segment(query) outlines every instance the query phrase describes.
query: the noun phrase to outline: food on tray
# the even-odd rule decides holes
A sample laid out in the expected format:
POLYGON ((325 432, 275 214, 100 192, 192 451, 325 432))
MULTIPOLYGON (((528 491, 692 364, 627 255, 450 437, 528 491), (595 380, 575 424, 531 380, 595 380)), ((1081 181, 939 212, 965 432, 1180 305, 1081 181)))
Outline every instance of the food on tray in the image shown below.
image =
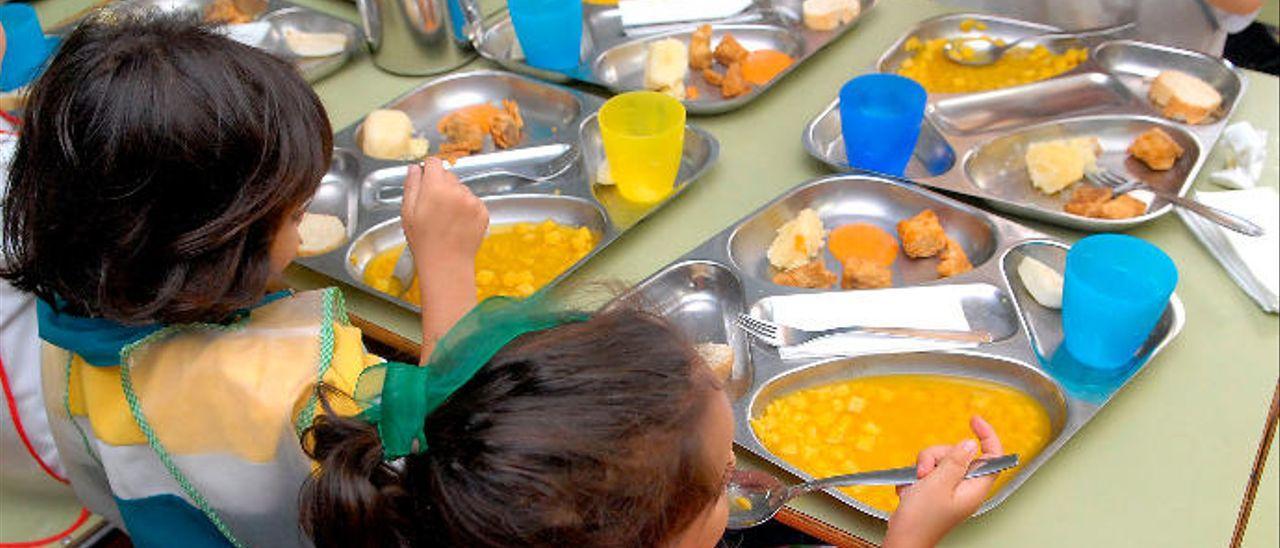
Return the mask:
MULTIPOLYGON (((484 239, 476 258, 477 298, 481 300, 494 296, 528 297, 554 279, 591 252, 599 242, 599 237, 588 228, 567 226, 548 220, 541 223, 520 223, 492 227, 484 239)), ((400 245, 382 252, 369 261, 363 274, 363 281, 375 289, 401 298, 411 303, 421 305, 416 277, 409 288, 405 288, 391 275, 404 246, 400 245)))
POLYGON ((837 227, 828 234, 828 249, 839 262, 844 263, 854 257, 887 267, 892 265, 897 256, 899 246, 897 240, 885 230, 868 223, 852 223, 837 227))
POLYGON ((822 258, 816 258, 798 267, 781 271, 774 275, 772 279, 773 283, 785 286, 810 289, 827 289, 833 287, 841 278, 826 268, 822 258))
POLYGON ((958 242, 948 236, 946 239, 946 245, 939 254, 939 262, 937 266, 937 272, 940 278, 946 278, 956 276, 971 271, 973 267, 968 258, 963 248, 958 242))
POLYGON ((730 378, 735 359, 735 353, 729 345, 720 343, 701 343, 694 346, 694 350, 703 361, 712 371, 718 380, 725 382, 730 378))
POLYGON ((1027 257, 1018 264, 1017 271, 1023 285, 1034 300, 1044 307, 1055 309, 1062 309, 1063 278, 1062 274, 1040 261, 1027 257))
MULTIPOLYGON (((957 443, 973 437, 968 424, 972 415, 980 415, 992 425, 1001 439, 1005 453, 1018 453, 1021 463, 1032 462, 1050 440, 1051 428, 1048 414, 1030 395, 990 381, 931 375, 892 375, 860 378, 797 390, 770 402, 758 418, 751 420, 751 427, 766 449, 812 476, 823 477, 904 466, 915 462, 918 452, 932 445, 957 443)), ((893 487, 859 487, 841 488, 852 497, 888 513, 896 509, 898 500, 893 487)), ((1019 467, 999 475, 993 493, 1017 475, 1019 467)))
POLYGON ((935 212, 931 209, 926 209, 910 219, 898 222, 897 229, 904 251, 910 258, 923 258, 932 257, 943 251, 947 245, 948 238, 935 212))
POLYGON ((1158 74, 1152 83, 1149 92, 1149 98, 1156 106, 1162 108, 1162 115, 1168 118, 1193 124, 1202 123, 1221 106, 1222 96, 1213 86, 1198 78, 1184 72, 1173 70, 1165 70, 1158 74))
POLYGON ((755 85, 764 85, 791 66, 794 61, 792 57, 780 51, 768 49, 751 51, 741 63, 742 74, 746 81, 755 85))
POLYGON ((332 215, 318 214, 308 212, 303 214, 298 230, 301 237, 301 243, 298 250, 299 257, 308 257, 322 255, 334 251, 343 245, 347 239, 346 228, 343 222, 337 217, 332 215))
POLYGON ((673 37, 655 41, 649 44, 644 73, 644 87, 649 90, 661 92, 680 100, 686 99, 685 80, 688 71, 690 60, 688 47, 681 41, 673 37))
POLYGON ((859 15, 860 7, 858 0, 804 0, 802 7, 803 20, 806 26, 812 30, 819 31, 831 31, 854 20, 859 15))
POLYGON ((730 33, 725 33, 714 51, 714 59, 721 64, 725 66, 731 66, 735 63, 739 63, 745 60, 745 59, 750 52, 738 42, 736 38, 730 33))
POLYGON ((826 235, 822 220, 812 208, 805 208, 794 217, 777 229, 776 235, 768 249, 767 256, 771 265, 782 270, 793 269, 804 265, 821 254, 826 235))
POLYGON ((1171 169, 1176 162, 1186 151, 1170 136, 1164 131, 1157 127, 1153 127, 1138 136, 1128 148, 1128 153, 1145 164, 1151 169, 1161 171, 1171 169))
POLYGON ((986 24, 980 21, 976 21, 972 19, 964 19, 959 25, 960 32, 970 32, 976 30, 981 31, 989 29, 986 24))
POLYGON ((215 0, 207 6, 204 13, 204 20, 210 23, 233 24, 242 24, 252 22, 256 16, 241 9, 234 0, 215 0))
POLYGON ((365 119, 361 128, 361 148, 365 155, 375 158, 387 160, 413 160, 426 156, 429 149, 429 141, 424 138, 415 138, 413 125, 408 115, 400 110, 381 109, 371 112, 365 119))
MULTIPOLYGON (((943 50, 948 38, 936 38, 923 41, 916 37, 911 37, 905 43, 904 50, 912 55, 898 66, 896 72, 917 81, 931 93, 964 93, 998 89, 1047 79, 1071 70, 1087 59, 1087 48, 1070 49, 1058 55, 1041 45, 1011 49, 996 62, 985 66, 971 66, 959 64, 947 58, 943 50)), ((995 44, 1004 45, 1004 39, 991 39, 995 44)))
POLYGON ((1055 140, 1033 143, 1028 146, 1024 158, 1033 186, 1045 194, 1052 195, 1081 180, 1086 174, 1097 170, 1096 162, 1102 150, 1097 137, 1088 137, 1055 140))
POLYGON ((342 53, 347 47, 347 36, 341 33, 304 32, 293 28, 286 28, 283 32, 284 40, 288 49, 297 55, 304 57, 327 57, 342 53))
POLYGON ((1146 212, 1147 206, 1144 202, 1128 195, 1114 196, 1111 189, 1082 185, 1076 188, 1070 201, 1064 207, 1064 211, 1073 214, 1086 217, 1104 219, 1124 219, 1139 216, 1146 212))
POLYGON ((728 68, 720 85, 721 89, 721 94, 724 99, 728 99, 744 95, 750 92, 751 88, 744 76, 741 63, 735 63, 728 68))
POLYGON ((851 256, 843 261, 843 270, 841 288, 846 289, 870 289, 889 288, 893 286, 892 271, 889 266, 878 261, 857 256, 851 256))
POLYGON ((735 505, 742 510, 746 511, 750 511, 753 507, 751 501, 747 498, 743 496, 737 496, 732 499, 735 505))
POLYGON ((508 149, 517 146, 523 138, 524 123, 517 103, 511 100, 501 100, 501 106, 488 103, 483 103, 462 108, 447 115, 437 124, 437 129, 447 140, 441 145, 437 156, 450 161, 483 151, 486 136, 490 137, 496 149, 508 149))
POLYGON ((689 49, 689 67, 694 70, 703 70, 711 67, 713 60, 713 54, 710 46, 713 30, 711 26, 707 24, 703 24, 697 28, 691 37, 689 49))

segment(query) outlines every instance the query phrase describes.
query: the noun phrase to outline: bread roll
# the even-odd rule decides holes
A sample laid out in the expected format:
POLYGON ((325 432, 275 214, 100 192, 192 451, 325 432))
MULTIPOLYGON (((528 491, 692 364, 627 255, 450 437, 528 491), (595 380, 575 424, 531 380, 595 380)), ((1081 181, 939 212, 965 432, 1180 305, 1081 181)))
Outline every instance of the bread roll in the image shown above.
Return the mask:
POLYGON ((1202 123, 1221 106, 1222 100, 1221 94, 1205 81, 1184 72, 1173 70, 1166 70, 1157 75, 1149 90, 1149 98, 1154 104, 1162 109, 1162 114, 1166 117, 1192 124, 1202 123))
POLYGON ((726 382, 731 376, 736 354, 729 345, 718 343, 701 343, 694 346, 696 352, 721 382, 726 382))
POLYGON ((321 255, 334 251, 343 245, 347 241, 346 228, 343 222, 337 217, 331 215, 308 213, 304 214, 299 226, 299 231, 302 241, 298 251, 299 257, 309 257, 321 255))

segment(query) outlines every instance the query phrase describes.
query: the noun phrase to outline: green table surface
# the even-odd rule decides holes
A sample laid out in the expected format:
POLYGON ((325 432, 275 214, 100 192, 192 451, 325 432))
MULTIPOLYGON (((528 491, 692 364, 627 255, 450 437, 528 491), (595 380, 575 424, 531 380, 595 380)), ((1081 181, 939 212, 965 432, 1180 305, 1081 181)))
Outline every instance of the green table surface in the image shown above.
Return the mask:
MULTIPOLYGON (((1187 326, 1179 338, 1001 507, 958 528, 944 543, 955 546, 1072 546, 1091 545, 1200 546, 1223 545, 1230 539, 1280 367, 1280 323, 1251 302, 1173 214, 1130 232, 1159 245, 1176 261, 1182 275, 1178 291, 1186 306, 1187 326)), ((688 192, 620 239, 577 273, 576 279, 639 281, 770 199, 801 182, 827 173, 821 165, 807 157, 800 140, 803 126, 830 101, 845 80, 868 69, 886 48, 915 21, 947 11, 929 0, 883 0, 850 33, 813 58, 755 102, 729 114, 691 119, 721 141, 721 162, 688 192)), ((369 111, 429 79, 391 76, 376 69, 365 56, 315 85, 336 129, 352 124, 369 111)), ((1275 77, 1249 72, 1247 92, 1233 117, 1269 130, 1269 158, 1262 184, 1277 187, 1280 83, 1275 77)), ((820 494, 795 502, 793 508, 861 538, 879 542, 885 526, 820 494)), ((345 286, 350 311, 410 339, 419 339, 416 317, 345 286)), ((1246 546, 1277 546, 1275 454, 1273 450, 1246 546)), ((47 26, 89 5, 89 0, 39 0, 35 4, 47 26)), ((292 0, 355 21, 354 5, 338 0, 292 0)), ((289 271, 289 283, 303 288, 333 285, 334 281, 296 266, 289 271)), ((1032 222, 1033 227, 1070 241, 1082 234, 1032 222)), ((1217 151, 1208 161, 1206 172, 1222 165, 1217 151)), ((747 465, 765 465, 746 453, 739 456, 747 465)), ((493 67, 483 59, 461 70, 493 67)), ((503 4, 490 0, 483 4, 491 11, 503 4)), ((1203 176, 1196 188, 1211 188, 1203 176)))

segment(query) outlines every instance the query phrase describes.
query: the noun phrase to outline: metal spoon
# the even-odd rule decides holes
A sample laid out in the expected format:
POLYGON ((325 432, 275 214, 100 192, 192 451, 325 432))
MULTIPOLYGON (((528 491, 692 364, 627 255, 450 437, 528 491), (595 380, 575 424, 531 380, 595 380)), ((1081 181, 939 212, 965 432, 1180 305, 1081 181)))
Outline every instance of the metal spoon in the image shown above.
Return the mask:
POLYGON ((948 59, 959 64, 971 66, 985 66, 996 62, 1011 49, 1025 42, 1053 41, 1067 39, 1077 39, 1118 33, 1136 27, 1134 21, 1118 25, 1070 32, 1056 32, 1026 36, 1000 46, 993 39, 984 36, 955 38, 945 44, 943 50, 948 59))
MULTIPOLYGON (((735 470, 726 487, 729 499, 728 529, 743 529, 753 527, 769 520, 791 499, 801 495, 829 488, 858 485, 892 486, 913 484, 917 481, 916 466, 830 477, 790 486, 785 485, 776 477, 766 472, 755 470, 735 470)), ((1017 453, 993 458, 975 460, 964 478, 969 479, 998 473, 1018 465, 1019 459, 1017 453)))

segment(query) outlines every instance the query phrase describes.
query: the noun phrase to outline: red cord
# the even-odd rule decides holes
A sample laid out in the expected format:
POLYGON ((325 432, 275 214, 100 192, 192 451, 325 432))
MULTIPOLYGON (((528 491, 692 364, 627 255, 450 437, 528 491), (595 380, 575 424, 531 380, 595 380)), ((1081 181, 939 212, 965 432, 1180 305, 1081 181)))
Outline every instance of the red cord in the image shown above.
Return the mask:
POLYGON ((69 484, 68 480, 54 472, 41 458, 30 442, 22 422, 3 362, 0 359, 0 384, 3 388, 6 404, 18 435, 28 452, 44 472, 54 479, 64 484, 69 484))
POLYGON ((46 538, 33 541, 15 542, 10 543, 0 542, 0 548, 29 548, 48 545, 56 543, 69 536, 82 526, 88 519, 90 515, 88 509, 82 508, 78 518, 70 527, 61 532, 46 538))

